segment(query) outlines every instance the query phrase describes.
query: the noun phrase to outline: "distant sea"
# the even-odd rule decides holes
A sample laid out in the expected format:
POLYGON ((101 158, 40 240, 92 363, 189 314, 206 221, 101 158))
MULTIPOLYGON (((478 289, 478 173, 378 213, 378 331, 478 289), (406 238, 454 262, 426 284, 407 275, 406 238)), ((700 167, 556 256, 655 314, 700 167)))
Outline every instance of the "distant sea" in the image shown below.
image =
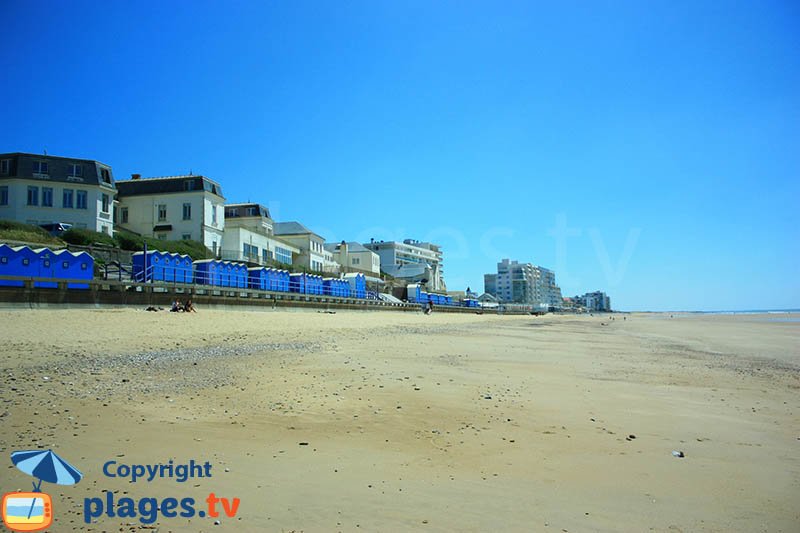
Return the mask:
POLYGON ((708 314, 737 315, 740 314, 777 314, 800 313, 800 309, 766 309, 764 310, 754 310, 716 311, 681 311, 685 313, 708 314))
POLYGON ((748 310, 726 311, 691 311, 683 313, 713 315, 775 315, 763 318, 762 321, 773 322, 800 322, 800 309, 770 309, 768 310, 748 310))

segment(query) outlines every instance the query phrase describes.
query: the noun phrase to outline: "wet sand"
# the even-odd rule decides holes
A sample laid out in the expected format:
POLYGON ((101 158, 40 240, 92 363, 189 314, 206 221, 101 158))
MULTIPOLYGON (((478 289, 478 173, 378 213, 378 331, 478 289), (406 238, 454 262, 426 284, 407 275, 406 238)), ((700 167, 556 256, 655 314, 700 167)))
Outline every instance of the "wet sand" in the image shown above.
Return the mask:
POLYGON ((441 314, 202 311, 192 315, 123 310, 29 310, 0 312, 0 413, 1 491, 29 490, 30 478, 12 467, 8 454, 13 450, 51 448, 84 472, 85 478, 75 486, 42 485, 54 499, 54 531, 224 531, 796 531, 800 518, 800 322, 772 320, 773 315, 705 316, 669 315, 521 317, 441 314), (236 518, 164 518, 146 527, 138 519, 102 516, 90 525, 83 523, 83 498, 103 497, 107 488, 116 498, 205 498, 209 493, 241 500, 236 518), (169 462, 211 462, 212 478, 131 482, 102 475, 103 463, 152 464, 169 462))

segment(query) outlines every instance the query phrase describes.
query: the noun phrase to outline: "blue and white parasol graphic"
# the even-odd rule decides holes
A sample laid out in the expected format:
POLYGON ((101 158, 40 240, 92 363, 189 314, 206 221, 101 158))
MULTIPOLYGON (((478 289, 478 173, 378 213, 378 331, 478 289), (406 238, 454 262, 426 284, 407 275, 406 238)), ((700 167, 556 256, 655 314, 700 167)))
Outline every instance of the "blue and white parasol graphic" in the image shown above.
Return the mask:
POLYGON ((63 485, 70 485, 75 484, 81 480, 83 476, 78 470, 58 456, 52 450, 12 451, 11 459, 18 469, 27 474, 39 479, 39 484, 34 483, 35 491, 38 492, 42 481, 63 485))
MULTIPOLYGON (((62 459, 51 450, 13 451, 11 457, 13 463, 21 471, 38 479, 39 483, 33 482, 34 492, 41 492, 40 488, 42 481, 63 485, 70 485, 78 483, 83 477, 82 473, 62 459)), ((29 519, 36 503, 36 498, 33 498, 28 516, 29 519)))

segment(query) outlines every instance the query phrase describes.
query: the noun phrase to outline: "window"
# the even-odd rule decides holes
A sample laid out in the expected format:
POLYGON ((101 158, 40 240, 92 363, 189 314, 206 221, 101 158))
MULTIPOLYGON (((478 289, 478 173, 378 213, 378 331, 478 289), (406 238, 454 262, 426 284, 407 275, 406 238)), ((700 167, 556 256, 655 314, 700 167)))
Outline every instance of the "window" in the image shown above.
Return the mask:
POLYGON ((42 187, 42 206, 51 207, 53 206, 53 189, 49 187, 42 187))
POLYGON ((110 173, 109 169, 105 168, 101 168, 101 178, 105 183, 109 183, 111 182, 110 173))
POLYGON ((184 182, 184 190, 188 191, 192 191, 195 190, 195 181, 196 180, 192 179, 184 182))
POLYGON ((183 206, 183 220, 191 220, 191 203, 184 203, 183 206))
POLYGON ((62 208, 73 208, 73 203, 74 191, 71 189, 64 189, 62 199, 62 208))
POLYGON ((102 194, 102 212, 104 213, 108 213, 109 211, 109 195, 107 194, 102 194))
POLYGON ((81 177, 82 175, 82 166, 79 164, 69 164, 68 167, 68 176, 71 177, 81 177))
POLYGON ((243 243, 243 253, 245 257, 252 258, 258 258, 258 254, 259 252, 258 247, 251 245, 247 243, 243 243))
POLYGON ((27 206, 38 206, 38 195, 39 187, 29 186, 27 192, 27 206))
POLYGON ((272 259, 272 253, 266 248, 262 250, 262 257, 264 262, 266 262, 272 259))
POLYGON ((23 258, 22 260, 22 264, 26 266, 27 266, 31 263, 30 262, 29 258, 23 258))
POLYGON ((48 164, 47 162, 39 161, 35 161, 33 165, 33 170, 34 174, 48 174, 48 164))
POLYGON ((167 240, 167 234, 165 233, 159 233, 157 236, 158 239, 164 241, 162 240, 167 240))
POLYGON ((292 254, 290 250, 277 246, 275 249, 275 256, 276 260, 282 263, 287 264, 292 264, 292 254))
POLYGON ((360 264, 360 260, 361 259, 353 257, 355 258, 351 258, 351 264, 354 265, 358 265, 360 264))
POLYGON ((191 240, 191 234, 183 234, 182 237, 183 240, 191 240))
POLYGON ((158 207, 158 221, 166 221, 167 215, 167 206, 164 204, 159 204, 158 207))
POLYGON ((121 223, 128 223, 128 216, 129 216, 127 207, 123 207, 122 209, 121 207, 121 223))
POLYGON ((9 174, 10 168, 10 160, 8 159, 3 159, 5 160, 0 160, 0 174, 4 174, 5 175, 9 174))
POLYGON ((3 256, 1 257, 0 258, 0 264, 7 264, 8 262, 8 257, 4 256, 3 256))
POLYGON ((77 190, 76 193, 76 209, 88 209, 87 198, 87 191, 77 190))
POLYGON ((215 225, 217 224, 217 206, 212 206, 212 224, 215 225))
POLYGON ((2 206, 8 205, 9 201, 9 197, 8 186, 0 186, 0 205, 4 205, 2 206))

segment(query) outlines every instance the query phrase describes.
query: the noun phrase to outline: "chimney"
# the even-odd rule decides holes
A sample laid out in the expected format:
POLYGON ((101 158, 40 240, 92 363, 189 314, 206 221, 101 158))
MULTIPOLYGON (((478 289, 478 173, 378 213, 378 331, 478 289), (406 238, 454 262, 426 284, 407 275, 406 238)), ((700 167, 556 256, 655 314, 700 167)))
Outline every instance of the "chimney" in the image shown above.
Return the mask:
POLYGON ((135 174, 135 173, 131 175, 131 179, 133 180, 137 180, 141 178, 141 174, 135 174))

